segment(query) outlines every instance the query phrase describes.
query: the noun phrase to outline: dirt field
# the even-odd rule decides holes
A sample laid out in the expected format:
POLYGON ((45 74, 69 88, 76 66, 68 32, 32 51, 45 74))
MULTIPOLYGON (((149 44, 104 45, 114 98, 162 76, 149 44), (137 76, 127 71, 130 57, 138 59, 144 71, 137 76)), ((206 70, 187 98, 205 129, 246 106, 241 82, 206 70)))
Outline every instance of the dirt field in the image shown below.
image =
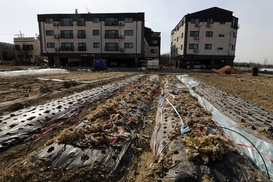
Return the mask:
POLYGON ((263 108, 268 110, 273 111, 273 106, 272 102, 273 96, 273 75, 265 74, 259 74, 258 76, 254 76, 250 73, 232 74, 218 74, 214 73, 212 74, 202 73, 197 74, 188 74, 192 77, 198 80, 206 83, 220 89, 221 90, 232 94, 250 102, 263 108))
MULTIPOLYGON (((0 77, 0 116, 20 109, 45 103, 46 101, 70 95, 74 93, 115 82, 140 73, 118 72, 101 72, 97 73, 75 72, 58 75, 38 75, 11 77, 0 77), (98 82, 87 83, 83 81, 95 81, 97 80, 103 80, 98 82), (53 81, 58 78, 64 82, 53 81)), ((60 170, 50 171, 42 174, 40 170, 40 166, 34 165, 30 161, 45 145, 50 140, 54 138, 67 128, 78 125, 78 122, 84 119, 89 111, 105 101, 99 101, 96 103, 88 103, 83 106, 80 113, 73 118, 65 117, 61 118, 64 123, 34 142, 31 140, 14 146, 0 153, 0 169, 4 169, 0 171, 0 181, 23 181, 27 179, 30 181, 53 181, 57 179, 60 181, 87 181, 101 181, 102 179, 106 181, 113 181, 107 170, 103 171, 94 171, 96 168, 89 169, 88 167, 77 169, 72 172, 64 169, 60 170), (16 177, 19 172, 21 174, 16 177)), ((208 84, 221 90, 232 94, 258 106, 273 112, 273 106, 271 101, 273 100, 273 83, 272 85, 273 76, 267 75, 252 76, 250 73, 234 74, 198 73, 189 73, 190 77, 208 84)), ((140 135, 148 135, 147 140, 140 139, 138 145, 141 151, 136 153, 130 168, 123 174, 115 179, 117 181, 127 182, 132 181, 153 181, 155 171, 152 166, 154 165, 154 159, 150 147, 150 141, 154 126, 154 122, 156 110, 152 109, 146 114, 146 124, 140 135)), ((157 104, 156 98, 160 93, 154 94, 154 100, 149 107, 156 108, 157 104)), ((170 70, 170 73, 165 73, 160 75, 160 79, 164 79, 168 74, 172 74, 170 70)), ((201 181, 210 181, 208 176, 208 178, 201 181)), ((42 161, 43 165, 49 161, 42 161)), ((169 180, 160 180, 164 182, 169 180)), ((134 90, 134 88, 129 89, 134 90)))

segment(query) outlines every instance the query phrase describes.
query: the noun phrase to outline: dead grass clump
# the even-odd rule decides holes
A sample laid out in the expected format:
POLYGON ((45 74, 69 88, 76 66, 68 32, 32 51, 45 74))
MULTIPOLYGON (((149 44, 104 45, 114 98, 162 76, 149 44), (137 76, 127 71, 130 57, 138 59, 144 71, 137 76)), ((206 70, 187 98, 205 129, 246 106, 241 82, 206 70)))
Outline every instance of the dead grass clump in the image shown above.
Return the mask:
POLYGON ((24 105, 20 103, 16 103, 12 105, 9 107, 10 112, 11 111, 16 111, 24 108, 24 105))
POLYGON ((52 88, 47 85, 44 85, 40 87, 39 90, 41 94, 44 94, 52 91, 52 88))
POLYGON ((70 88, 72 86, 76 86, 77 84, 77 82, 75 81, 67 81, 63 82, 63 87, 66 88, 70 88))
POLYGON ((228 66, 225 66, 217 70, 218 69, 213 69, 211 70, 220 74, 241 74, 241 71, 237 69, 232 67, 233 66, 226 65, 228 66))

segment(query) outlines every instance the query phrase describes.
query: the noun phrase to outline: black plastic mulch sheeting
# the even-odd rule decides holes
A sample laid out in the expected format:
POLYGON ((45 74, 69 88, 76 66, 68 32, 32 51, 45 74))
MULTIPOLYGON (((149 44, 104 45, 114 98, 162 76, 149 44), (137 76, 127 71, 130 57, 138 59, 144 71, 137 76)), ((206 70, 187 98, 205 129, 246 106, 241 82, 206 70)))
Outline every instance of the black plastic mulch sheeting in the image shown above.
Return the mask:
MULTIPOLYGON (((138 133, 141 128, 144 117, 145 112, 149 110, 149 102, 152 100, 147 100, 143 98, 139 101, 137 107, 137 112, 128 112, 128 115, 124 115, 125 118, 130 118, 130 115, 134 115, 137 113, 141 118, 139 123, 130 123, 124 126, 130 134, 130 138, 126 140, 120 138, 112 145, 103 146, 82 148, 77 146, 65 144, 54 143, 46 147, 35 156, 32 160, 34 163, 41 159, 50 159, 49 166, 41 166, 42 171, 51 170, 56 168, 75 169, 86 166, 98 165, 107 169, 112 173, 116 174, 122 171, 125 167, 129 166, 132 160, 133 154, 132 150, 131 145, 135 138, 135 133, 138 133)), ((152 83, 156 89, 158 80, 157 76, 150 76, 146 82, 150 87, 152 83)), ((89 122, 84 120, 79 124, 79 126, 83 124, 89 122)), ((147 88, 148 92, 152 93, 153 89, 147 88)), ((140 89, 146 86, 141 85, 140 89)))
MULTIPOLYGON (((268 179, 259 173, 257 169, 253 165, 250 160, 242 156, 237 153, 232 152, 228 154, 223 156, 222 160, 216 161, 211 161, 206 165, 201 162, 195 161, 190 161, 187 156, 185 149, 185 146, 181 139, 180 134, 170 140, 167 135, 174 130, 174 118, 178 118, 175 112, 166 112, 170 106, 166 107, 166 102, 165 97, 168 93, 168 89, 172 89, 175 93, 180 94, 189 94, 187 93, 182 93, 180 88, 185 87, 181 84, 175 83, 170 83, 167 81, 165 81, 164 95, 162 97, 159 101, 158 109, 156 119, 156 126, 153 133, 151 140, 151 150, 153 151, 155 160, 157 160, 163 157, 168 157, 167 161, 172 161, 172 164, 168 163, 158 163, 163 166, 164 179, 176 181, 202 181, 202 176, 206 174, 211 177, 215 181, 220 181, 218 182, 227 181, 239 182, 244 181, 256 181, 257 172, 262 181, 268 181, 268 179)), ((157 178, 159 181, 162 177, 162 176, 157 178)), ((183 109, 183 105, 178 107, 183 109)), ((199 112, 194 110, 191 112, 199 112)))
POLYGON ((68 117, 80 111, 82 105, 87 102, 91 103, 110 95, 114 92, 131 83, 135 82, 144 75, 138 75, 122 80, 117 83, 113 83, 105 85, 89 90, 74 94, 70 96, 61 98, 56 100, 50 101, 46 104, 19 110, 15 112, 6 115, 0 116, 0 152, 12 146, 22 142, 32 137, 48 130, 56 123, 58 119, 66 115, 68 117))

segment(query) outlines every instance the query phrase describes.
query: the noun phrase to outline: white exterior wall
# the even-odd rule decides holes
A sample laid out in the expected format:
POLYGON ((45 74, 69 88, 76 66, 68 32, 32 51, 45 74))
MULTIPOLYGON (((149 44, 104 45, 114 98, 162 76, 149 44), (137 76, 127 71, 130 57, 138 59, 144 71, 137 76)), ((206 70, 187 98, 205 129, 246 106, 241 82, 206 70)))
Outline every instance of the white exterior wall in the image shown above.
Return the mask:
MULTIPOLYGON (((235 50, 231 50, 231 45, 234 45, 236 50, 236 45, 237 29, 231 28, 231 22, 226 22, 225 24, 221 24, 218 22, 214 22, 211 26, 207 27, 205 22, 200 22, 198 26, 189 22, 188 21, 188 26, 187 45, 186 54, 205 55, 235 56, 235 50), (190 31, 199 31, 199 36, 196 40, 194 37, 190 37, 190 31), (189 48, 189 44, 198 44, 198 52, 194 52, 194 50, 189 48), (206 31, 213 31, 213 37, 206 37, 206 31), (212 44, 212 50, 206 50, 205 48, 205 44, 212 44), (225 37, 219 37, 219 34, 223 34, 225 37), (224 50, 218 50, 218 47, 222 47, 224 50), (233 32, 235 33, 235 37, 233 37, 233 32)), ((186 30, 185 28, 185 24, 181 24, 171 36, 171 44, 172 58, 184 54, 185 44, 184 46, 185 40, 185 34, 186 30), (180 48, 182 44, 182 49, 180 48)))
MULTIPOLYGON (((89 52, 96 53, 113 53, 117 54, 118 53, 122 54, 126 53, 131 54, 141 54, 141 49, 143 33, 143 21, 135 21, 132 23, 125 23, 122 21, 124 25, 118 26, 105 26, 103 21, 98 23, 94 23, 91 21, 86 21, 86 26, 77 26, 75 20, 72 26, 55 26, 51 23, 39 22, 41 27, 41 32, 43 48, 42 52, 54 53, 57 51, 54 49, 61 46, 61 43, 69 42, 74 44, 74 51, 63 51, 66 53, 91 53, 89 52), (105 51, 105 42, 112 43, 118 43, 120 48, 124 48, 124 43, 133 43, 133 49, 125 48, 124 51, 105 51), (60 30, 73 30, 74 38, 59 38, 57 39, 53 36, 46 36, 46 30, 54 30, 54 35, 60 35, 60 30), (105 30, 118 30, 119 34, 123 36, 123 38, 118 39, 104 38, 105 30), (77 51, 78 43, 86 43, 86 51, 77 51), (86 38, 77 38, 78 30, 85 30, 86 34, 86 38), (124 36, 124 30, 133 30, 133 36, 124 36), (47 43, 51 43, 55 43, 55 48, 51 48, 46 48, 47 43), (100 48, 93 48, 93 42, 100 42, 100 48), (93 30, 99 30, 100 36, 93 36, 93 30)), ((60 22, 55 22, 58 23, 60 22)))
POLYGON ((206 23, 200 22, 199 26, 195 26, 195 24, 188 23, 188 44, 198 44, 198 51, 196 54, 193 49, 189 49, 189 45, 186 50, 187 54, 191 54, 210 55, 219 55, 234 56, 235 54, 235 50, 231 50, 231 45, 235 45, 236 43, 236 38, 233 37, 233 32, 235 32, 237 36, 237 30, 232 28, 231 27, 231 23, 220 24, 219 22, 215 22, 208 27, 207 28, 206 23), (199 36, 196 40, 194 37, 190 37, 190 31, 199 31, 199 36), (213 37, 206 37, 206 31, 212 31, 213 33, 213 37), (205 44, 212 44, 212 49, 210 50, 206 50, 205 48, 205 44), (224 35, 224 37, 219 37, 219 33, 224 35), (223 50, 218 50, 219 46, 223 48, 223 50))

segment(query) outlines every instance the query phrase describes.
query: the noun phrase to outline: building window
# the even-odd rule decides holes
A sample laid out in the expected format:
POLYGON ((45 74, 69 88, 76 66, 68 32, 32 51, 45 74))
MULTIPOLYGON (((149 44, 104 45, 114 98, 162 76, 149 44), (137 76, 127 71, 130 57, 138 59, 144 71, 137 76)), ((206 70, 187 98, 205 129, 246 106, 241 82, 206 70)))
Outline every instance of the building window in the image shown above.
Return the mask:
POLYGON ((105 43, 105 50, 108 51, 118 51, 119 49, 118 43, 105 43))
POLYGON ((207 24, 213 24, 214 22, 214 20, 212 19, 207 19, 207 24))
POLYGON ((217 50, 223 50, 223 47, 218 47, 217 50))
POLYGON ((105 30, 105 38, 119 38, 118 30, 105 30))
POLYGON ((181 50, 183 50, 183 45, 181 45, 181 50))
POLYGON ((79 18, 78 21, 77 25, 80 26, 85 26, 85 18, 79 18))
POLYGON ((63 26, 73 26, 73 22, 72 18, 61 18, 60 21, 60 25, 63 26))
POLYGON ((55 43, 47 43, 47 48, 55 48, 55 43))
POLYGON ((99 36, 99 30, 93 30, 93 36, 99 36))
POLYGON ((213 37, 213 31, 206 31, 206 37, 213 37))
POLYGON ((46 36, 54 36, 54 30, 46 30, 46 36))
POLYGON ((225 37, 225 35, 223 34, 219 34, 219 37, 225 37))
POLYGON ((105 25, 108 26, 118 26, 119 25, 118 21, 119 22, 118 18, 106 18, 105 21, 105 25))
POLYGON ((233 38, 236 38, 236 32, 231 33, 233 34, 233 38))
POLYGON ((153 45, 157 45, 158 44, 158 40, 151 40, 151 44, 153 45))
POLYGON ((78 43, 78 51, 86 51, 87 50, 86 47, 86 43, 78 43))
POLYGON ((212 48, 212 44, 205 44, 205 49, 207 50, 211 50, 212 48))
POLYGON ((133 48, 133 43, 124 43, 124 48, 133 48))
POLYGON ((235 50, 235 45, 231 45, 231 50, 235 51, 233 50, 235 50))
POLYGON ((78 30, 78 34, 77 37, 80 38, 86 38, 86 34, 85 30, 78 30))
POLYGON ((74 50, 74 46, 73 43, 61 43, 61 50, 64 51, 73 51, 74 50))
POLYGON ((28 45, 24 44, 23 47, 23 51, 32 51, 33 49, 33 45, 28 45))
POLYGON ((124 30, 124 36, 133 36, 133 30, 124 30))
POLYGON ((45 21, 45 23, 53 23, 53 18, 46 18, 45 21))
POLYGON ((150 53, 157 53, 157 49, 152 49, 151 48, 150 53))
POLYGON ((193 19, 191 19, 191 23, 194 24, 199 24, 200 20, 197 18, 193 19))
POLYGON ((99 18, 93 18, 93 23, 99 23, 99 18))
POLYGON ((73 38, 73 30, 61 30, 61 38, 73 38))
POLYGON ((100 43, 98 42, 94 42, 93 44, 93 48, 100 48, 100 43))
POLYGON ((198 44, 189 44, 189 49, 198 49, 198 44))
POLYGON ((238 23, 238 19, 237 18, 233 18, 232 22, 231 27, 237 29, 239 28, 238 23))
POLYGON ((190 31, 190 37, 199 37, 199 31, 190 31))
POLYGON ((129 17, 127 18, 125 18, 125 23, 133 23, 133 18, 129 17))
POLYGON ((181 33, 181 38, 183 38, 183 33, 181 33))

